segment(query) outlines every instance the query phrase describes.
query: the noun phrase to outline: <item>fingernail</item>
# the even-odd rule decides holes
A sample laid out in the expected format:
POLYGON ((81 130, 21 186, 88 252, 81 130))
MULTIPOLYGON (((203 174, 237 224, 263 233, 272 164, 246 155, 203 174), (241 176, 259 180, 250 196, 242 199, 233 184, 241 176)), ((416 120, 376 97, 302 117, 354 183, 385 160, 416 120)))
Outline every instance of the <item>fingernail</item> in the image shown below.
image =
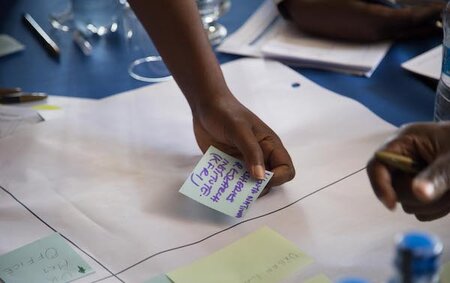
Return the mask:
POLYGON ((378 198, 381 203, 389 210, 394 210, 396 206, 396 200, 391 199, 390 197, 384 196, 379 196, 378 198))
POLYGON ((436 191, 433 183, 428 181, 428 180, 419 179, 415 179, 413 182, 413 189, 416 195, 420 200, 429 201, 434 199, 436 191))
POLYGON ((252 170, 253 176, 259 180, 260 180, 264 179, 265 171, 263 166, 259 165, 254 165, 253 167, 252 165, 252 170))
POLYGON ((385 199, 381 199, 381 201, 386 208, 390 210, 394 210, 395 208, 395 203, 389 202, 389 201, 385 199))

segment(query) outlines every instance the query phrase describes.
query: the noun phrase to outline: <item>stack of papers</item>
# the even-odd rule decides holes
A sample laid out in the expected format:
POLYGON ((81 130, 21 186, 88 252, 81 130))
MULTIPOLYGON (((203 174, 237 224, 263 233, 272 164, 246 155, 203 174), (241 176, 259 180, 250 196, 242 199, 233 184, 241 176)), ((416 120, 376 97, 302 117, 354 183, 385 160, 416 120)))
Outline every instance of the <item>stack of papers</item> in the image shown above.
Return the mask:
POLYGON ((283 20, 279 14, 276 7, 271 0, 266 0, 256 12, 239 30, 229 37, 218 47, 218 51, 235 54, 256 57, 265 57, 279 60, 292 65, 317 68, 357 75, 363 75, 370 77, 385 55, 390 47, 390 43, 385 42, 376 44, 359 44, 336 41, 313 37, 300 32, 297 28, 283 20))
POLYGON ((443 56, 442 51, 443 47, 440 45, 414 58, 403 63, 402 66, 405 69, 409 71, 432 79, 439 80, 441 72, 442 60, 443 56))

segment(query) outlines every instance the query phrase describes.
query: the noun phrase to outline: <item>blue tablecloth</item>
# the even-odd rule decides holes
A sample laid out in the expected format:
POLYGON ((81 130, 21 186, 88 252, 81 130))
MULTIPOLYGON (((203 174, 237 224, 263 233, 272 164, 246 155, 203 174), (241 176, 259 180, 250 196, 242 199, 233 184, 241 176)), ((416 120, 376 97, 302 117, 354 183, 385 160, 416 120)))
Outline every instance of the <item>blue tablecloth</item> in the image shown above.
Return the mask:
MULTIPOLYGON (((51 29, 48 17, 50 13, 63 10, 66 0, 44 0, 40 1, 20 0, 0 0, 0 33, 9 34, 27 46, 26 50, 20 53, 0 58, 0 87, 19 87, 31 91, 43 91, 53 95, 101 98, 117 93, 146 85, 131 78, 126 70, 136 54, 129 53, 122 37, 116 36, 94 42, 95 48, 92 57, 85 57, 73 42, 70 35, 51 29), (21 17, 24 12, 30 13, 58 43, 62 51, 59 62, 50 57, 43 48, 22 23, 21 17)), ((436 36, 428 39, 413 40, 395 43, 374 74, 370 79, 317 70, 296 68, 303 75, 329 89, 359 101, 388 122, 399 125, 409 122, 432 120, 435 85, 417 77, 401 69, 399 64, 439 44, 441 38, 436 36)), ((220 20, 232 33, 256 10, 263 0, 251 0, 239 1, 235 0, 229 13, 220 20)), ((236 56, 218 53, 219 62, 223 63, 240 58, 236 56)))

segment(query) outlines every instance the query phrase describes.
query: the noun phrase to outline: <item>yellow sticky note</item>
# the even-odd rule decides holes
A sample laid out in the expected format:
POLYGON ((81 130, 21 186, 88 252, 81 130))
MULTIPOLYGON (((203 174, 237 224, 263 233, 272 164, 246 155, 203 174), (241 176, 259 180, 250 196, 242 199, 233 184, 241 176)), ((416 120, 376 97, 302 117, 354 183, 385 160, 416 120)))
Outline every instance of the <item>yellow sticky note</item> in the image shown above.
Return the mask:
POLYGON ((38 111, 43 110, 61 110, 61 107, 54 105, 42 104, 40 105, 36 105, 31 108, 38 111))
POLYGON ((266 227, 264 227, 205 258, 199 260, 187 266, 178 269, 167 274, 170 279, 176 283, 244 283, 248 282, 269 283, 279 282, 286 277, 295 271, 312 263, 313 259, 303 253, 293 244, 274 231, 266 227))
POLYGON ((308 279, 303 283, 332 283, 331 279, 330 279, 324 274, 320 274, 308 279))
POLYGON ((440 282, 443 283, 450 283, 450 262, 448 262, 442 266, 440 274, 440 282))

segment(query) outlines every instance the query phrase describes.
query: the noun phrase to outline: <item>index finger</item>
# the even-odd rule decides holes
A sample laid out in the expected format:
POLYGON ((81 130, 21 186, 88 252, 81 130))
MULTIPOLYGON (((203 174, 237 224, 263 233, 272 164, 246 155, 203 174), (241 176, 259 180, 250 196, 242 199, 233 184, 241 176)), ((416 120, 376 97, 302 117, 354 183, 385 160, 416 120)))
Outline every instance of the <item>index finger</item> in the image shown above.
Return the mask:
POLYGON ((386 166, 378 161, 373 157, 369 162, 367 166, 367 173, 371 184, 375 194, 378 198, 387 208, 391 210, 395 209, 397 200, 397 196, 394 189, 392 185, 391 173, 386 166))

